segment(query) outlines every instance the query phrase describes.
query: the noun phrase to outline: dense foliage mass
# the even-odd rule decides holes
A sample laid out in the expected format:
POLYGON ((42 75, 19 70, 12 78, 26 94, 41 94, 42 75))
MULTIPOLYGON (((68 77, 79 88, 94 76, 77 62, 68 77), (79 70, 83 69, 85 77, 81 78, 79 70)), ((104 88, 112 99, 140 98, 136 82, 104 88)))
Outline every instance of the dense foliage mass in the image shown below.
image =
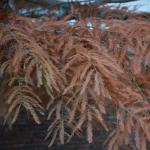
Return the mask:
POLYGON ((107 8, 106 15, 103 19, 93 17, 79 18, 75 25, 69 25, 68 20, 73 16, 68 16, 60 20, 43 18, 43 20, 26 18, 17 16, 13 17, 6 23, 0 23, 0 94, 1 98, 0 103, 0 113, 4 118, 4 123, 12 126, 16 121, 21 110, 25 109, 38 125, 41 123, 41 116, 48 112, 47 118, 51 121, 48 128, 46 139, 49 140, 49 147, 54 143, 56 138, 59 138, 61 144, 68 143, 75 134, 80 135, 86 128, 87 140, 90 144, 93 140, 93 131, 94 127, 103 128, 109 133, 108 137, 104 143, 108 150, 120 150, 122 146, 132 150, 146 150, 147 143, 150 141, 150 104, 149 100, 150 92, 150 34, 149 35, 150 27, 149 20, 145 19, 146 15, 135 15, 125 21, 117 18, 111 15, 107 8), (108 107, 112 107, 115 125, 113 131, 110 130, 110 126, 107 120, 108 107))

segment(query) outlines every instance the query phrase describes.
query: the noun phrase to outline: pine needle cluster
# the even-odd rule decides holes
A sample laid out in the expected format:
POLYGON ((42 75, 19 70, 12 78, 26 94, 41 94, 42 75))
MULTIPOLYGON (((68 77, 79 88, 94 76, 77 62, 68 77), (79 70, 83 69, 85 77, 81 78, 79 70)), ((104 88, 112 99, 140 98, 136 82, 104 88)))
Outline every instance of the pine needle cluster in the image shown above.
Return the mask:
POLYGON ((4 107, 0 111, 4 118, 4 123, 12 126, 16 121, 20 113, 21 109, 25 109, 37 124, 43 123, 40 120, 41 114, 48 112, 47 120, 51 120, 47 132, 46 139, 50 141, 48 146, 52 146, 58 137, 62 145, 70 141, 75 134, 80 136, 86 128, 87 140, 89 143, 93 143, 93 133, 94 127, 102 128, 110 133, 105 143, 109 150, 118 150, 123 146, 140 150, 146 150, 147 143, 150 141, 150 104, 149 100, 150 92, 150 65, 149 61, 150 57, 150 35, 149 37, 150 26, 149 21, 131 18, 125 21, 112 19, 98 19, 94 17, 79 19, 77 25, 71 26, 66 22, 70 15, 60 20, 49 19, 47 22, 38 22, 38 19, 32 19, 21 17, 16 17, 15 23, 8 25, 0 24, 0 94, 1 98, 0 103, 0 107, 4 107), (114 107, 114 117, 116 121, 114 131, 110 131, 107 119, 106 120, 108 103, 114 107), (93 25, 90 27, 86 26, 89 21, 93 25))

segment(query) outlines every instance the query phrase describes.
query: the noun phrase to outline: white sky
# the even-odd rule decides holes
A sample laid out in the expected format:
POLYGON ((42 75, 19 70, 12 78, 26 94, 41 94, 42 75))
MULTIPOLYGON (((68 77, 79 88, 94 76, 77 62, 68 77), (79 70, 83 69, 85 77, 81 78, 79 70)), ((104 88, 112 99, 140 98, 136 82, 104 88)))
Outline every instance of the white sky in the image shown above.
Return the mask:
MULTIPOLYGON (((150 12, 150 0, 138 0, 136 1, 124 3, 121 4, 121 6, 126 6, 130 9, 134 9, 137 5, 137 11, 142 12, 150 12)), ((110 6, 118 6, 118 4, 113 3, 111 4, 107 4, 110 6)))

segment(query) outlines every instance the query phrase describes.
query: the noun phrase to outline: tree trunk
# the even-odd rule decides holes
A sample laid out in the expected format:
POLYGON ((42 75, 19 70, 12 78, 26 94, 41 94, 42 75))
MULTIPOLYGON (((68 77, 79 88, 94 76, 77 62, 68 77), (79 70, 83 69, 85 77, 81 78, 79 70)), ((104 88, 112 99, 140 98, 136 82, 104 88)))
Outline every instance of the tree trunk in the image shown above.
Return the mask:
POLYGON ((14 0, 0 0, 0 22, 6 23, 9 22, 10 18, 11 20, 14 13, 15 9, 14 0))

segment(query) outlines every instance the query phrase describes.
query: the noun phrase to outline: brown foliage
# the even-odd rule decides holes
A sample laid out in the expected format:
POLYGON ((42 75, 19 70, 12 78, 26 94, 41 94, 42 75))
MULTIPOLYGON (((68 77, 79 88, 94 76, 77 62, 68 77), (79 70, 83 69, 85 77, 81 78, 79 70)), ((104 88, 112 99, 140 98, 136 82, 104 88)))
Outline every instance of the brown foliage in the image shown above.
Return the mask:
POLYGON ((149 126, 150 128, 149 119, 149 112, 150 106, 148 102, 146 101, 136 101, 131 105, 127 107, 125 107, 121 104, 120 103, 116 116, 117 114, 117 126, 115 130, 110 134, 106 142, 107 143, 108 141, 108 149, 115 150, 119 150, 122 145, 126 145, 131 147, 133 149, 142 150, 146 150, 146 141, 150 141, 150 137, 149 126))
POLYGON ((22 107, 29 112, 36 123, 40 124, 40 114, 47 110, 48 111, 48 119, 51 122, 47 131, 46 139, 50 140, 50 147, 54 142, 58 136, 61 144, 70 141, 72 137, 76 134, 80 136, 86 127, 87 140, 90 144, 93 140, 93 130, 95 126, 102 127, 107 131, 109 131, 108 123, 104 116, 107 116, 107 103, 115 105, 117 109, 113 108, 116 112, 115 116, 117 120, 116 124, 116 128, 108 137, 106 143, 109 150, 118 150, 123 146, 136 147, 137 150, 146 150, 147 143, 150 139, 149 113, 150 107, 148 99, 150 95, 149 62, 149 56, 150 38, 149 36, 150 26, 148 21, 130 19, 126 21, 107 19, 101 20, 94 17, 84 19, 80 19, 76 26, 69 26, 66 21, 72 16, 68 16, 60 20, 49 19, 47 22, 42 23, 36 20, 21 17, 17 17, 13 25, 8 25, 0 24, 0 76, 1 82, 0 87, 1 103, 6 105, 0 107, 6 107, 3 111, 5 122, 11 125, 15 123, 22 107), (86 26, 89 21, 93 27, 86 26), (45 107, 47 104, 47 109, 45 107))

